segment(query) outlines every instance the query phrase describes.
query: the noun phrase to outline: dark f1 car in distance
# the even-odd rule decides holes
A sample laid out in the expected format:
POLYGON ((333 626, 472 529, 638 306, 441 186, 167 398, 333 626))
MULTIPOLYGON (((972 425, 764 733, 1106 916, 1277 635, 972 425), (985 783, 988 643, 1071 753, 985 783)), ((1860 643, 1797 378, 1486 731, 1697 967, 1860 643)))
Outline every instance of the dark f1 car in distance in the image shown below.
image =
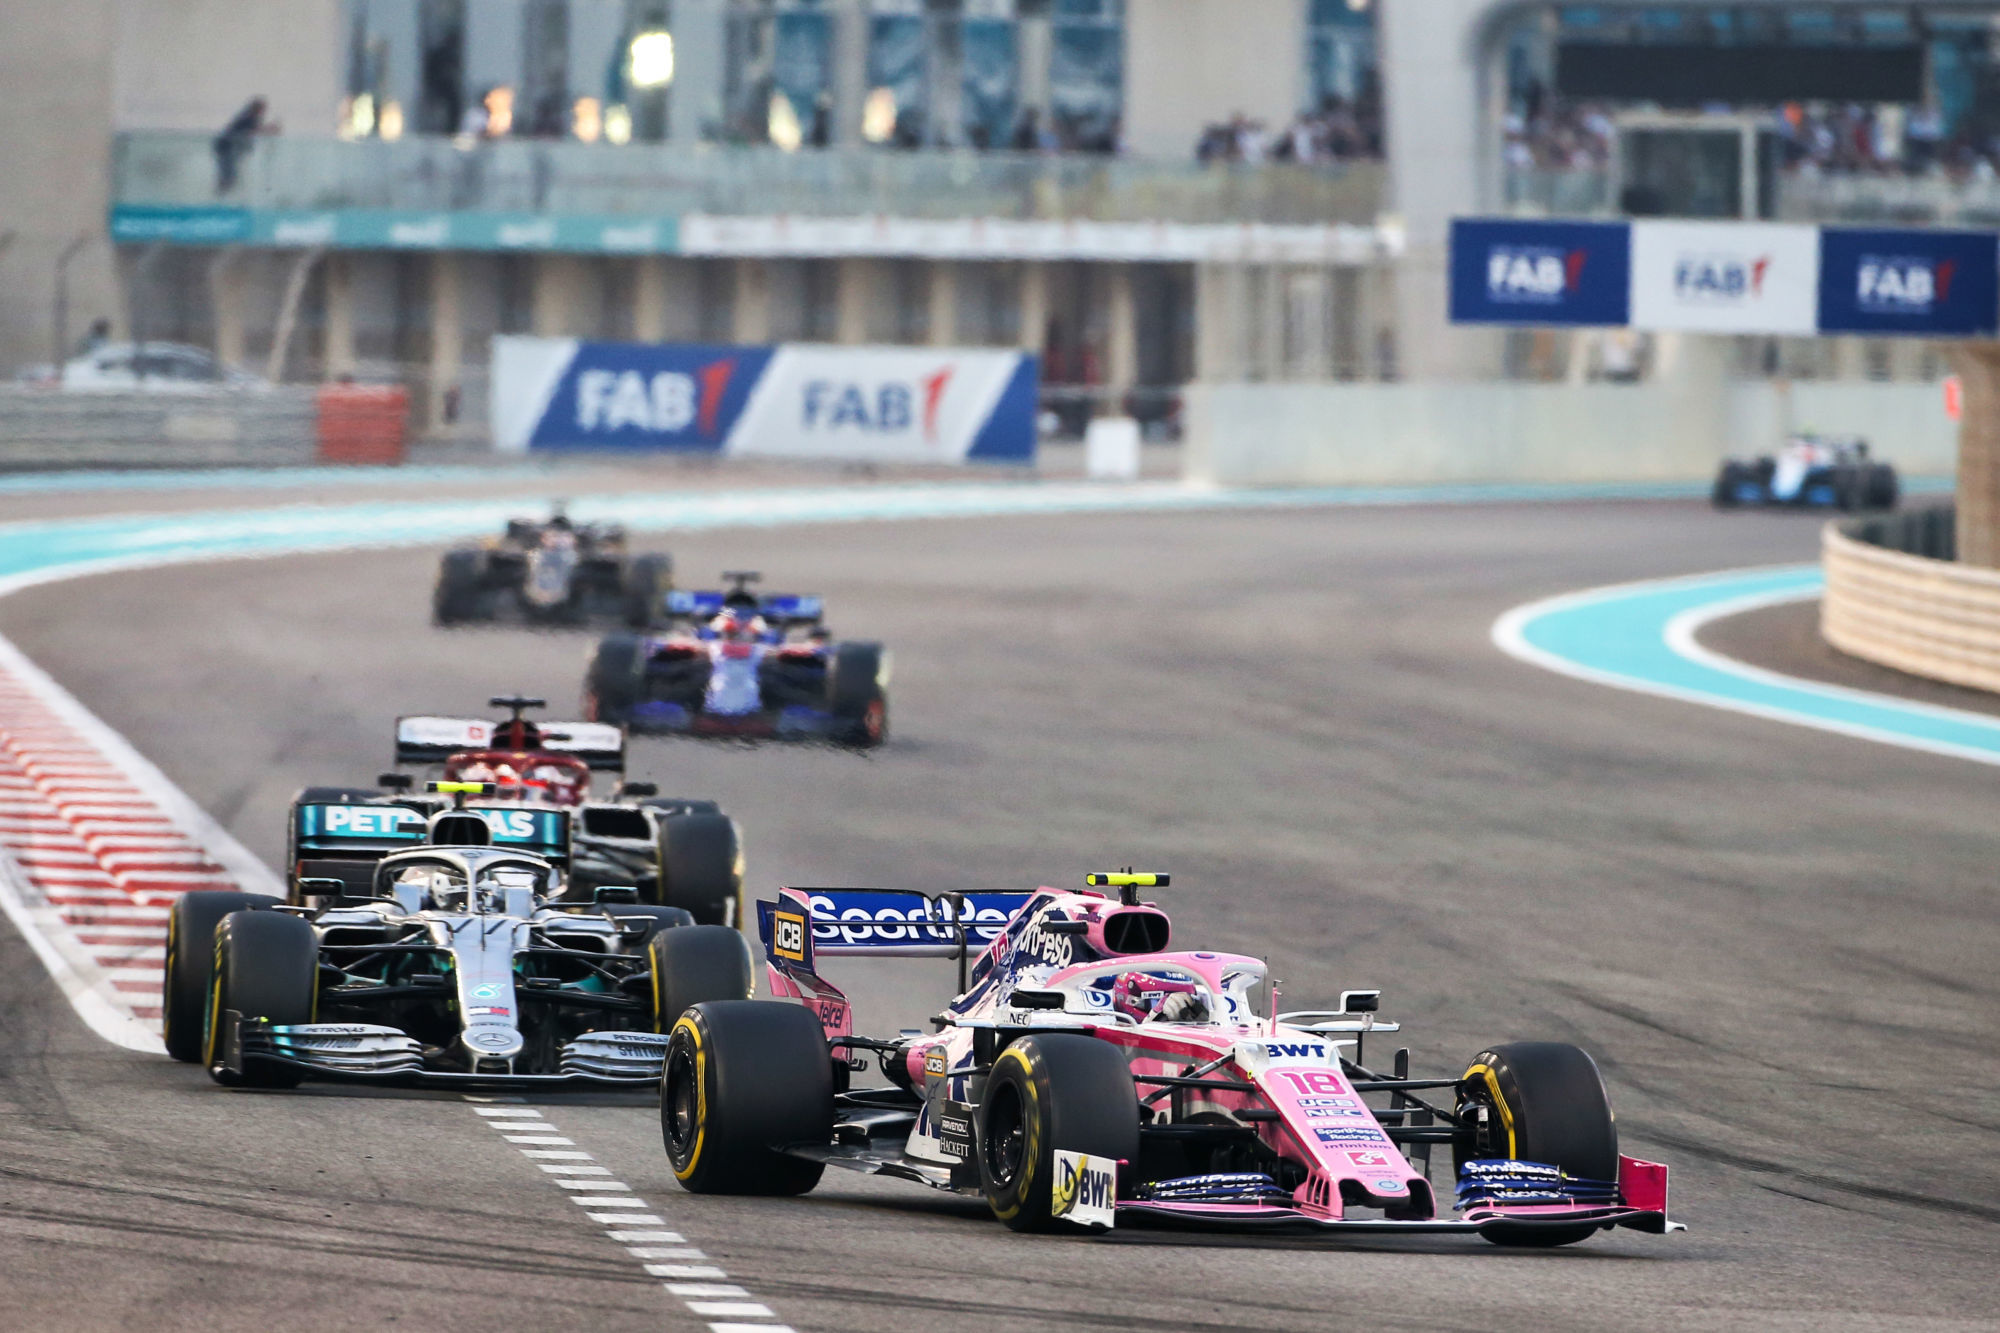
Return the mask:
POLYGON ((1833 439, 1808 434, 1794 436, 1776 456, 1727 460, 1721 465, 1711 496, 1715 507, 1780 506, 1849 510, 1895 508, 1899 495, 1899 480, 1892 465, 1872 459, 1867 441, 1857 438, 1833 439))
MULTIPOLYGON (((754 990, 750 949, 733 927, 697 925, 684 910, 637 904, 633 888, 601 887, 590 902, 569 902, 559 866, 545 858, 495 844, 483 815, 455 805, 423 818, 404 810, 418 843, 377 860, 366 883, 308 881, 318 906, 287 905, 265 896, 223 892, 188 892, 172 908, 164 967, 164 1040, 174 1059, 202 1062, 222 1084, 288 1088, 309 1077, 388 1082, 649 1084, 657 1079, 672 1019, 693 1002, 749 996, 754 990)), ((482 784, 446 783, 431 786, 462 801, 482 784)))
MULTIPOLYGON (((587 722, 535 722, 525 712, 545 705, 538 699, 502 695, 489 701, 512 715, 501 720, 411 715, 396 720, 396 764, 435 770, 445 781, 483 783, 487 794, 470 808, 488 821, 496 844, 543 857, 563 871, 567 895, 586 899, 598 885, 634 886, 644 903, 685 909, 702 923, 733 924, 738 920, 743 870, 740 830, 712 799, 662 798, 652 783, 619 781, 608 800, 592 795, 594 773, 625 771, 626 736, 619 727, 587 722)), ((374 863, 422 838, 407 823, 436 814, 446 802, 412 792, 412 775, 396 770, 379 776, 377 788, 309 787, 295 797, 290 815, 287 877, 293 902, 305 901, 301 883, 339 881, 360 889, 372 882, 374 863)))
POLYGON ((1170 949, 1168 916, 1137 893, 1167 878, 1128 872, 1088 878, 1119 891, 924 894, 867 889, 786 889, 757 908, 774 1000, 699 1003, 674 1023, 662 1078, 662 1138, 678 1181, 696 1193, 797 1194, 812 1190, 829 1164, 984 1198, 997 1218, 1018 1231, 1151 1221, 1187 1226, 1477 1234, 1500 1245, 1566 1245, 1613 1226, 1667 1233, 1667 1167, 1620 1154, 1616 1126, 1594 1061, 1574 1045, 1524 1041, 1481 1050, 1456 1077, 1410 1078, 1407 1049, 1382 1073, 1365 1065, 1364 1038, 1398 1029, 1376 1018, 1379 991, 1347 990, 1335 1009, 1260 1015, 1253 1001, 1267 970, 1255 957, 1170 949), (938 1031, 880 1038, 855 1035, 848 998, 819 972, 820 959, 842 955, 958 957, 961 987, 934 1021, 938 1031), (1452 1152, 1451 1192, 1441 1200, 1431 1184, 1430 1152, 1443 1146, 1452 1152), (850 1086, 874 1056, 886 1085, 850 1086))
POLYGON ((548 520, 510 519, 503 534, 476 546, 449 550, 442 559, 433 598, 434 620, 440 627, 517 616, 535 625, 572 625, 607 616, 641 628, 657 623, 656 611, 672 584, 672 561, 666 554, 628 555, 625 531, 617 526, 573 523, 559 506, 548 520))
POLYGON ((820 739, 864 749, 880 745, 887 739, 890 655, 880 643, 832 641, 819 597, 756 593, 751 587, 762 577, 753 571, 725 572, 726 590, 671 592, 663 603, 669 629, 657 634, 612 634, 601 641, 587 670, 584 694, 585 715, 601 723, 623 723, 638 732, 752 739, 820 739))

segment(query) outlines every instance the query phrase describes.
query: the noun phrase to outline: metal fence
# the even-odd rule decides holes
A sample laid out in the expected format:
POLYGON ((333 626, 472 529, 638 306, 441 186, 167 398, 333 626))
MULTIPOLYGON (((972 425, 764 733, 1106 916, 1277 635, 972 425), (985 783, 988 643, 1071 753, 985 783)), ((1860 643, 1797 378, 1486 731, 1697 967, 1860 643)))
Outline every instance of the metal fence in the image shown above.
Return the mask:
POLYGON ((240 392, 82 392, 10 385, 0 386, 0 470, 59 467, 274 465, 310 463, 317 457, 315 389, 291 386, 240 392))

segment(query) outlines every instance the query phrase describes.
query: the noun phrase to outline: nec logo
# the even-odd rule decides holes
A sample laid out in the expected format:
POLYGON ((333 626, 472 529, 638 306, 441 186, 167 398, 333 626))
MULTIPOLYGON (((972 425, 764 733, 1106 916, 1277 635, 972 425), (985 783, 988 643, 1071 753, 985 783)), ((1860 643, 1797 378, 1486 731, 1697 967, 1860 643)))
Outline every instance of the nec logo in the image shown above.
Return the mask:
POLYGON ((1683 255, 1676 262, 1674 272, 1675 293, 1681 301, 1703 304, 1733 304, 1761 297, 1771 258, 1767 255, 1747 259, 1731 255, 1683 255))
POLYGON ((1869 255, 1862 258, 1857 271, 1856 302, 1862 311, 1879 314, 1925 314, 1937 304, 1948 301, 1957 263, 1949 259, 1933 262, 1925 258, 1869 255))
POLYGON ((704 439, 713 436, 722 397, 737 366, 732 358, 701 366, 692 374, 664 371, 647 378, 637 371, 585 370, 578 375, 576 390, 576 422, 579 429, 592 432, 634 428, 653 433, 675 434, 687 431, 692 424, 704 439))
POLYGON ((926 443, 936 442, 939 413, 954 370, 948 367, 920 379, 914 385, 894 380, 873 385, 817 379, 805 383, 801 408, 801 423, 806 429, 831 431, 850 429, 869 434, 900 434, 919 428, 926 443))
POLYGON ((1503 303, 1557 304, 1578 288, 1589 253, 1582 248, 1566 250, 1541 246, 1496 246, 1489 249, 1487 261, 1487 290, 1490 299, 1503 303))
POLYGON ((806 925, 804 916, 783 912, 774 914, 773 923, 773 951, 776 955, 797 962, 805 961, 806 935, 806 925))

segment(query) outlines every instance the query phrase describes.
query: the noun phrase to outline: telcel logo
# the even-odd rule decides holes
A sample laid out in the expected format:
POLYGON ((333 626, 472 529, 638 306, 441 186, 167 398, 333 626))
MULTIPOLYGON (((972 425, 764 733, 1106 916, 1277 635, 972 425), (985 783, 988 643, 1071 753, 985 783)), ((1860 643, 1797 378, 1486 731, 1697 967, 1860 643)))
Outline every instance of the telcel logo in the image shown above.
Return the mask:
POLYGON ((1956 266, 1953 260, 1932 261, 1923 257, 1905 256, 1863 256, 1857 271, 1857 305, 1869 313, 1918 315, 1927 313, 1938 303, 1948 300, 1956 266))
POLYGON ((1674 277, 1676 296, 1684 302, 1703 304, 1735 304, 1760 297, 1771 261, 1768 255, 1747 258, 1725 254, 1692 254, 1679 257, 1675 265, 1674 277))
POLYGON ((1487 255, 1487 286, 1489 298, 1502 303, 1557 304, 1576 288, 1589 257, 1584 249, 1565 250, 1541 246, 1494 246, 1487 255))

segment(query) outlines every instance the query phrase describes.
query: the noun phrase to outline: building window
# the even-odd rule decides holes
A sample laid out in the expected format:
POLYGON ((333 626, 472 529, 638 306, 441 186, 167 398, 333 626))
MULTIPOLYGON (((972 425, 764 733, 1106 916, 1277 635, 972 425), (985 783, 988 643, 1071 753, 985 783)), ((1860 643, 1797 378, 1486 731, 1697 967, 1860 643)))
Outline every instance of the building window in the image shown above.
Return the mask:
POLYGON ((1123 0, 1055 0, 1052 13, 1049 86, 1051 120, 1061 148, 1074 151, 1115 152, 1122 132, 1124 35, 1123 28, 1123 0))

